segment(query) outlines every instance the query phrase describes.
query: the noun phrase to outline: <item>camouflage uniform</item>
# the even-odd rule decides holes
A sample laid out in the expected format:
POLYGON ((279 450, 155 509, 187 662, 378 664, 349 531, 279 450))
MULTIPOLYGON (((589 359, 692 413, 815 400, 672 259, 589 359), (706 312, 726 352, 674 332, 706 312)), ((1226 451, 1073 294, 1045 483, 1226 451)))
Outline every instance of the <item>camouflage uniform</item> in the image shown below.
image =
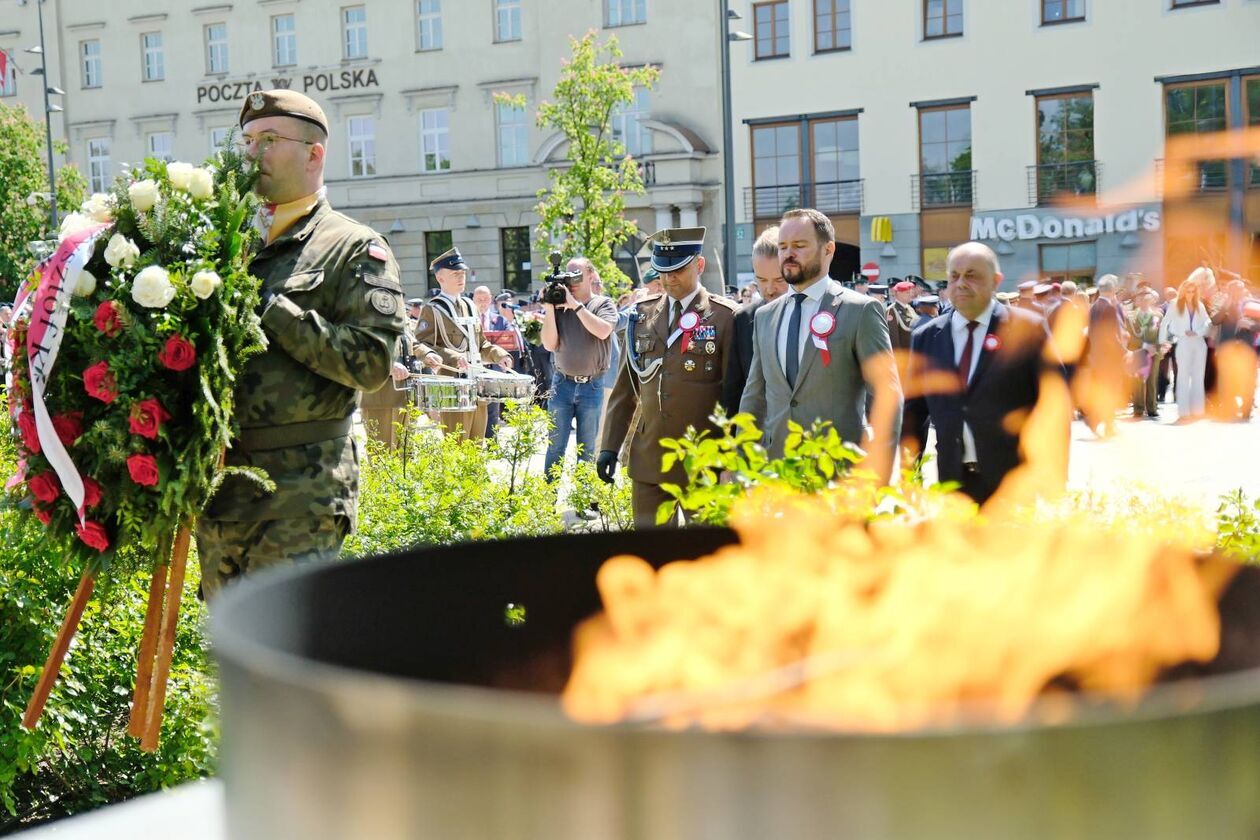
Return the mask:
POLYGON ((241 426, 240 437, 227 452, 227 465, 261 467, 277 486, 270 494, 242 477, 229 477, 206 509, 197 526, 203 593, 211 597, 231 578, 282 562, 334 558, 355 523, 359 458, 350 423, 360 390, 373 390, 385 384, 406 322, 398 266, 379 234, 335 210, 321 197, 313 210, 255 255, 250 271, 262 280, 263 300, 262 321, 269 343, 268 350, 248 360, 235 392, 235 414, 241 426))

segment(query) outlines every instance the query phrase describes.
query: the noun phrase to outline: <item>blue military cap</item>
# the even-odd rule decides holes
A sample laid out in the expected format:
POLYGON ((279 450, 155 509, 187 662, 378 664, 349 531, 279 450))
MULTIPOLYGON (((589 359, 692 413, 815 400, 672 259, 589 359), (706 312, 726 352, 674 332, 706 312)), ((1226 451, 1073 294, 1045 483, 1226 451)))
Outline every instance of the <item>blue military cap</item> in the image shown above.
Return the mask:
POLYGON ((669 272, 676 271, 686 266, 702 253, 706 229, 703 227, 664 229, 653 234, 649 239, 652 244, 651 267, 660 272, 669 272))
POLYGON ((430 270, 435 272, 440 269, 459 270, 468 271, 469 267, 463 259, 458 248, 452 248, 435 258, 430 264, 430 270))

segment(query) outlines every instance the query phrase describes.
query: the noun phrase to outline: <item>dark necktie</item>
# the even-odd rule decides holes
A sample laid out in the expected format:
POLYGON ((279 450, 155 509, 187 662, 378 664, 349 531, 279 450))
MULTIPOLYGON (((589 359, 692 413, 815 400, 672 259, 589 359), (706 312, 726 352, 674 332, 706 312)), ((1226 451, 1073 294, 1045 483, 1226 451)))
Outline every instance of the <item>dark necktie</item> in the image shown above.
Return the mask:
POLYGON ((681 303, 670 299, 668 302, 669 311, 667 323, 667 334, 672 335, 676 327, 678 316, 678 311, 681 307, 681 303))
POLYGON ((790 318, 788 328, 786 352, 786 377, 790 387, 795 387, 800 361, 800 352, 799 339, 803 307, 803 303, 807 295, 803 293, 797 293, 793 295, 794 305, 790 318))
POLYGON ((967 336, 959 362, 959 373, 963 390, 966 390, 970 375, 971 369, 971 363, 973 352, 975 328, 979 326, 979 322, 975 321, 968 321, 966 326, 968 331, 967 336))

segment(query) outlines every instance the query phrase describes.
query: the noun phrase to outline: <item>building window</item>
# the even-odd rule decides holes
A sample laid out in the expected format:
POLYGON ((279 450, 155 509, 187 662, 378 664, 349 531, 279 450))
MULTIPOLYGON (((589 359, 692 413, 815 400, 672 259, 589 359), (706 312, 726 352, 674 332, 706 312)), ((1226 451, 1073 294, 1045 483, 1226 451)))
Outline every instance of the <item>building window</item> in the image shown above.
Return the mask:
POLYGON ((523 166, 529 163, 528 142, 528 129, 525 110, 500 103, 497 107, 498 162, 501 167, 523 166))
POLYGON ((1040 275, 1044 282, 1060 282, 1072 281, 1081 287, 1093 285, 1096 274, 1096 241, 1059 244, 1043 244, 1039 246, 1040 275))
POLYGON ((81 71, 82 88, 96 88, 101 87, 102 83, 101 45, 99 39, 80 41, 81 71))
POLYGON ((233 130, 231 126, 221 126, 217 127, 212 127, 210 133, 210 153, 213 154, 223 150, 226 143, 231 136, 233 130))
POLYGON ((815 52, 826 52, 838 50, 846 50, 851 48, 851 0, 814 0, 814 10, 815 52))
POLYGON ((109 188, 110 174, 110 140, 106 138, 95 138, 87 141, 87 156, 89 189, 93 192, 107 192, 109 188))
POLYGON ((348 121, 347 128, 350 170, 350 177, 355 178, 376 175, 375 157, 374 121, 372 117, 351 117, 348 121))
POLYGON ((963 34, 963 17, 962 0, 923 0, 924 28, 924 38, 929 39, 959 36, 963 34))
POLYGON ((809 205, 829 214, 860 211, 861 197, 858 138, 858 123, 856 118, 810 121, 812 183, 809 192, 809 205))
MULTIPOLYGON (((1224 131, 1228 125, 1227 86, 1224 81, 1205 84, 1168 87, 1165 92, 1166 135, 1171 138, 1177 135, 1206 134, 1224 131)), ((1224 160, 1196 161, 1197 182, 1194 186, 1199 190, 1225 189, 1228 185, 1228 163, 1224 160)))
POLYGON ((142 33, 143 75, 143 81, 156 81, 164 79, 164 59, 161 32, 142 33))
POLYGON ((1171 9, 1178 9, 1210 5, 1219 5, 1220 0, 1171 0, 1171 9))
POLYGON ((444 108, 422 110, 420 114, 421 146, 422 153, 421 170, 425 172, 435 172, 450 170, 449 115, 449 110, 444 108))
POLYGON ((614 138, 625 146, 626 153, 635 156, 650 154, 652 150, 651 133, 642 123, 650 117, 650 92, 644 87, 635 87, 632 102, 619 104, 613 111, 611 122, 614 138))
MULTIPOLYGON (((453 247, 453 239, 452 232, 448 230, 440 230, 438 231, 428 231, 424 233, 424 240, 425 258, 427 262, 431 262, 437 257, 449 250, 453 247)), ((427 289, 433 289, 439 288, 433 271, 428 271, 427 289)))
POLYGON ((229 65, 228 60, 228 49, 227 28, 225 23, 208 24, 204 29, 206 48, 206 72, 211 75, 218 74, 227 74, 229 65))
POLYGON ((613 27, 646 23, 646 0, 607 0, 607 27, 613 27))
POLYGON ((521 0, 494 0, 495 8, 495 42, 519 41, 522 37, 521 0))
POLYGON ((789 29, 790 31, 789 8, 787 0, 778 0, 774 2, 761 3, 754 5, 755 60, 760 60, 788 56, 790 52, 789 29))
POLYGON ((1042 25, 1081 21, 1085 20, 1085 0, 1041 0, 1041 19, 1042 25))
POLYGON ((147 135, 146 142, 148 156, 164 161, 169 162, 173 160, 173 132, 155 132, 147 135))
POLYGON ((348 59, 363 59, 368 57, 367 30, 367 23, 365 6, 360 5, 342 8, 343 37, 343 58, 348 59))
POLYGON ((4 63, 4 70, 2 76, 0 76, 0 97, 10 97, 16 95, 16 65, 12 59, 8 57, 8 53, 4 53, 4 57, 6 60, 0 63, 4 63))
POLYGON ((272 16, 271 23, 273 54, 273 66, 280 67, 297 65, 295 16, 291 14, 272 16))
POLYGON ((752 129, 753 175, 752 216, 758 219, 776 218, 788 209, 805 206, 801 182, 800 124, 757 126, 752 129))
POLYGON ((1097 166, 1094 157, 1094 107, 1091 93, 1037 97, 1038 138, 1038 163, 1035 169, 1035 197, 1037 205, 1062 195, 1093 195, 1097 189, 1097 166))
MULTIPOLYGON (((1260 132, 1260 77, 1255 77, 1244 80, 1244 100, 1246 111, 1246 125, 1252 128, 1253 132, 1260 132)), ((1250 166, 1249 171, 1248 186, 1253 187, 1260 187, 1260 162, 1253 162, 1250 166)))
POLYGON ((501 228, 501 247, 504 270, 504 288, 518 292, 528 292, 530 285, 531 252, 528 227, 501 228))
POLYGON ((417 0, 417 24, 418 28, 417 43, 417 50, 424 51, 441 49, 443 44, 442 19, 441 14, 441 0, 417 0))
POLYGON ((970 109, 967 104, 955 107, 924 109, 919 111, 920 133, 920 202, 922 207, 935 207, 969 205, 973 202, 972 154, 970 109))

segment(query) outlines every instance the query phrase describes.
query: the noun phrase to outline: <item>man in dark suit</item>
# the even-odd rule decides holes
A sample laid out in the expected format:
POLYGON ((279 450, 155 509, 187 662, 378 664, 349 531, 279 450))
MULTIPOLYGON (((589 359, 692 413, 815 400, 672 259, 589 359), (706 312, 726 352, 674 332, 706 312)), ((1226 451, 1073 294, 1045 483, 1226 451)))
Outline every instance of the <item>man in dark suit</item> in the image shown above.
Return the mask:
POLYGON ((953 249, 948 256, 948 288, 954 311, 936 318, 916 330, 912 338, 904 424, 907 454, 911 459, 924 451, 928 419, 935 428, 939 480, 959 482, 964 493, 980 504, 990 499, 1006 475, 1021 462, 1019 435, 1025 418, 1038 401, 1047 331, 1040 315, 996 301, 995 292, 1003 277, 996 254, 988 246, 971 241, 953 249))
POLYGON ((748 377, 753 355, 754 315, 761 307, 783 296, 788 291, 788 284, 783 278, 778 257, 778 226, 772 226, 761 233, 753 245, 752 262, 760 299, 744 305, 736 312, 734 326, 734 355, 724 383, 723 404, 738 406, 748 377))
POLYGON ((808 428, 817 420, 830 420, 842 440, 862 446, 868 454, 866 466, 887 483, 900 435, 902 393, 892 354, 887 321, 882 303, 843 287, 827 275, 836 248, 834 226, 826 215, 814 209, 792 209, 782 216, 779 234, 780 267, 792 291, 756 312, 753 359, 739 409, 752 414, 764 432, 763 442, 772 457, 782 457, 790 421, 808 428), (865 400, 869 389, 875 394, 868 421, 865 400))

